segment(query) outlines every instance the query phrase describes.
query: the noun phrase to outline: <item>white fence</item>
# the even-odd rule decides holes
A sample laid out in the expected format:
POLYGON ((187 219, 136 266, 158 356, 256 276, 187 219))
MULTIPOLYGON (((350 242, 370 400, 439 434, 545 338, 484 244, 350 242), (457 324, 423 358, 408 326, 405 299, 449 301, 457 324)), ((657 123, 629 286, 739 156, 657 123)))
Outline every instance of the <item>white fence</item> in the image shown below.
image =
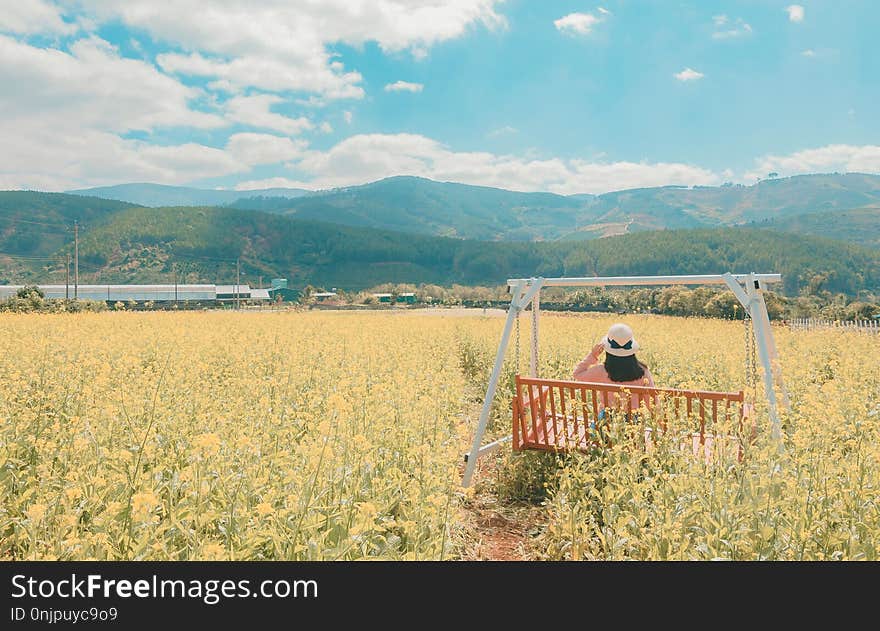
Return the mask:
POLYGON ((880 319, 843 321, 839 320, 828 320, 812 318, 789 319, 788 324, 792 330, 810 330, 833 329, 845 330, 873 334, 880 334, 880 319))

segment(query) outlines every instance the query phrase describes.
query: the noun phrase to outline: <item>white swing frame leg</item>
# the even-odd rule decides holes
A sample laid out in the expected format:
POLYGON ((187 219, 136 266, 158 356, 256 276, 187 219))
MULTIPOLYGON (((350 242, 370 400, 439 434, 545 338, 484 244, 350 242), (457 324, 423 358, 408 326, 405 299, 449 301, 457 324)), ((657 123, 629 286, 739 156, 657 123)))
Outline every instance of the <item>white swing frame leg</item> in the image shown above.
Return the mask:
POLYGON ((775 386, 778 385, 782 394, 784 407, 788 409, 789 403, 782 379, 781 371, 768 315, 759 280, 753 272, 747 277, 745 290, 740 284, 730 273, 723 275, 725 281, 744 308, 748 310, 753 323, 756 345, 763 370, 763 377, 771 425, 771 437, 778 442, 782 437, 775 386))
MULTIPOLYGON (((540 291, 543 279, 532 279, 525 283, 519 283, 511 286, 512 296, 505 325, 496 355, 495 361, 485 395, 477 427, 474 436, 470 452, 465 456, 466 464, 461 486, 467 487, 471 484, 478 458, 482 455, 496 450, 512 438, 508 436, 482 447, 482 441, 488 421, 492 403, 500 376, 511 332, 519 313, 540 291)), ((535 362, 536 355, 532 354, 535 362)))

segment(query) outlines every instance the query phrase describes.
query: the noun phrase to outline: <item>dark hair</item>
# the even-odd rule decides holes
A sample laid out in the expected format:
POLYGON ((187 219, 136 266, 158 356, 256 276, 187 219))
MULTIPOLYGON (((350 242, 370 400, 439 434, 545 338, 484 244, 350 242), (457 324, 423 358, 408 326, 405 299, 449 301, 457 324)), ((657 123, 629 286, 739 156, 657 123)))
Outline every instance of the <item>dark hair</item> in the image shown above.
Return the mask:
POLYGON ((620 357, 606 353, 604 365, 610 379, 615 382, 621 382, 632 381, 643 377, 647 369, 646 365, 637 359, 635 355, 620 357))

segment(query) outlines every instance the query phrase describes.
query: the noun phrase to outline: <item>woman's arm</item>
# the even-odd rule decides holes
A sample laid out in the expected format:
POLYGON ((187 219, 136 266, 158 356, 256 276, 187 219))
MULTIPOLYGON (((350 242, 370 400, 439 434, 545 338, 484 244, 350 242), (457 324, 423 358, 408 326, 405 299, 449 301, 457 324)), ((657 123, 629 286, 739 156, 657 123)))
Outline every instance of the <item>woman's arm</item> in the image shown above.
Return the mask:
POLYGON ((594 365, 598 364, 600 360, 600 356, 604 349, 604 347, 601 343, 595 345, 589 354, 580 362, 574 368, 572 376, 574 380, 579 380, 581 375, 594 365))

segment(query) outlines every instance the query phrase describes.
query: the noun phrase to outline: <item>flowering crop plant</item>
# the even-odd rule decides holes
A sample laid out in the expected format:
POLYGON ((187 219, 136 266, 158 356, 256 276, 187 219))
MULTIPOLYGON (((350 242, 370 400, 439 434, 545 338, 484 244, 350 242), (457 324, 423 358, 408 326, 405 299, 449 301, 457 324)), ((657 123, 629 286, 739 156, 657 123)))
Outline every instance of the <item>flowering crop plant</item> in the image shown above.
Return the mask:
MULTIPOLYGON (((782 412, 783 445, 773 443, 759 385, 757 419, 760 431, 741 461, 706 464, 662 442, 648 453, 619 444, 597 453, 562 455, 501 452, 480 465, 475 489, 461 489, 462 454, 467 451, 503 321, 492 317, 452 317, 393 312, 108 313, 0 315, 0 490, 0 559, 286 559, 301 560, 368 559, 428 560, 461 558, 468 535, 465 518, 474 493, 495 493, 500 502, 519 501, 512 492, 540 479, 530 499, 545 516, 533 540, 534 559, 877 559, 880 520, 880 337, 852 332, 775 330, 792 409, 782 412)), ((644 316, 542 314, 540 375, 563 378, 618 317, 633 327, 658 386, 738 391, 746 386, 741 322, 644 316)), ((509 356, 489 431, 496 437, 510 432, 510 384, 518 361, 509 356)), ((520 365, 528 365, 524 343, 520 365)))

